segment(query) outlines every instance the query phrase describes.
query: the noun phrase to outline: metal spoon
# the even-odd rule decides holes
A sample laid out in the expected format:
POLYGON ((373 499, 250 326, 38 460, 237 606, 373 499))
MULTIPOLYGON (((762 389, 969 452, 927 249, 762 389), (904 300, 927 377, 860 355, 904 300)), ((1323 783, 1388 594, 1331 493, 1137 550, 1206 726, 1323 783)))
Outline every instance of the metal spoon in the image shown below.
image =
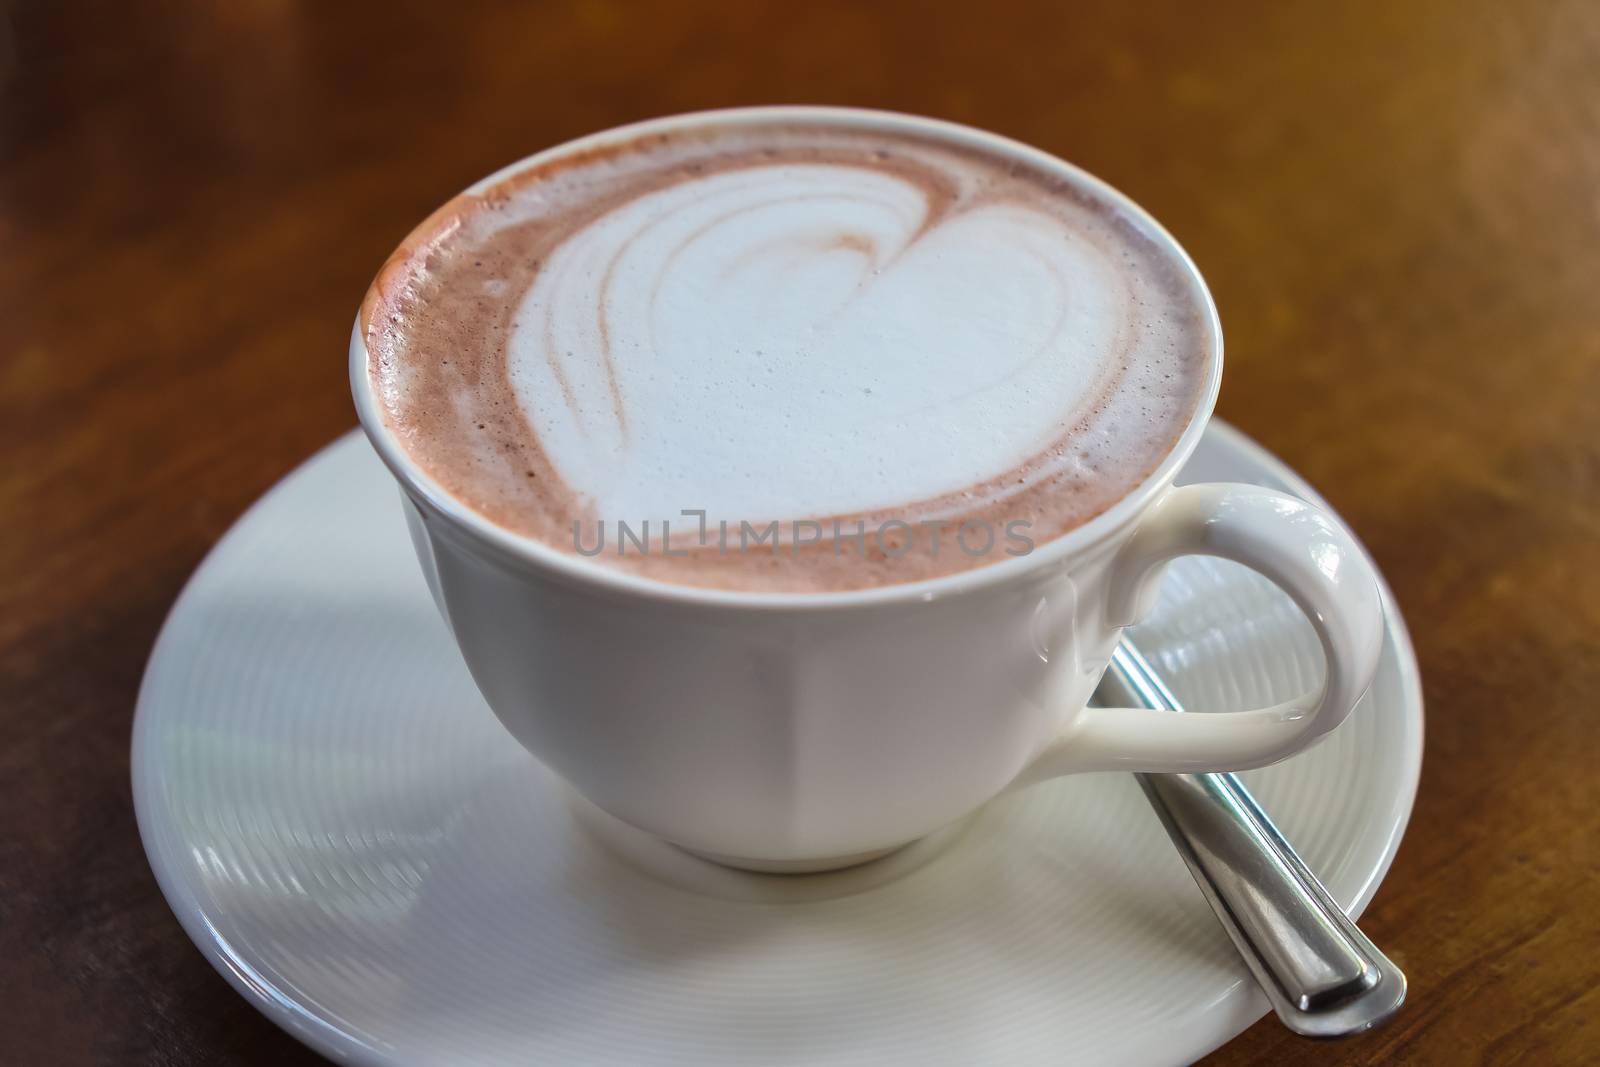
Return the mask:
MULTIPOLYGON (((1209 903, 1283 1023, 1299 1035, 1336 1039, 1361 1033, 1389 1019, 1403 1003, 1407 984, 1403 973, 1356 927, 1295 852, 1233 774, 1137 774, 1138 780, 1209 903)), ((1113 655, 1100 689, 1107 702, 1181 712, 1181 705, 1135 646, 1125 638, 1113 655)))

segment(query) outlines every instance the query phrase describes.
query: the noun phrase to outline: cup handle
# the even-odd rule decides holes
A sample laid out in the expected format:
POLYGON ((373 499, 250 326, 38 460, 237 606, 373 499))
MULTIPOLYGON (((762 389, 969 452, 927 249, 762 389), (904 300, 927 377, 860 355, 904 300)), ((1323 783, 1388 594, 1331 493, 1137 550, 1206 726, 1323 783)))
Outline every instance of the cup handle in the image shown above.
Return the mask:
POLYGON ((1324 650, 1327 676, 1319 689, 1277 706, 1215 714, 1180 714, 1144 709, 1085 707, 1024 773, 1029 781, 1077 771, 1194 772, 1241 770, 1270 764, 1297 752, 1341 723, 1368 688, 1376 671, 1383 638, 1383 616, 1377 578, 1365 553, 1338 522, 1297 498, 1256 486, 1214 483, 1173 488, 1153 509, 1112 562, 1107 599, 1108 623, 1120 629, 1146 615, 1154 606, 1159 583, 1170 560, 1185 554, 1212 555, 1245 564, 1278 584, 1308 616, 1324 650))

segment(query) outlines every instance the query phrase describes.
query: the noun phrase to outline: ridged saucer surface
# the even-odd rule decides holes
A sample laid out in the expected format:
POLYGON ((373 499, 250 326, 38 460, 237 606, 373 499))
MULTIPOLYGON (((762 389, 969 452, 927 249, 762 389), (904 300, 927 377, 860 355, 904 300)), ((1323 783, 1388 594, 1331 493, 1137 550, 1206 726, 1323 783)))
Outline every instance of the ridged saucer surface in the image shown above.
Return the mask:
MULTIPOLYGON (((166 896, 189 935, 240 993, 296 1037, 342 1062, 403 1065, 1110 1064, 1185 1064, 1233 1037, 1267 1007, 1129 775, 1081 775, 1014 792, 933 839, 856 870, 799 879, 734 873, 652 843, 587 807, 505 733, 477 693, 426 592, 399 513, 395 487, 363 439, 352 433, 310 459, 248 512, 202 565, 174 608, 153 654, 139 699, 133 746, 133 786, 144 845, 166 896)), ((1391 603, 1389 636, 1376 686, 1344 726, 1308 753, 1243 777, 1340 902, 1359 913, 1388 867, 1412 804, 1421 758, 1421 703, 1414 657, 1391 603)), ((1322 659, 1308 624, 1277 589, 1233 563, 1189 557, 1173 565, 1156 614, 1136 636, 1188 704, 1224 708, 1282 700, 1314 684, 1322 659)), ((1303 482, 1236 431, 1214 422, 1184 480, 1247 480, 1310 494, 1303 482)))

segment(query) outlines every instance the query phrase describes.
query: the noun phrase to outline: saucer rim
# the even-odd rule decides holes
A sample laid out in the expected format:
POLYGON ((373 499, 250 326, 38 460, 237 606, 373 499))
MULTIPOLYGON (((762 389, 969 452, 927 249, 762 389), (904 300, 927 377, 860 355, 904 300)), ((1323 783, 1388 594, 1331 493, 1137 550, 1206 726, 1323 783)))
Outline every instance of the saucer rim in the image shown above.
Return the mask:
MULTIPOLYGON (((162 789, 151 737, 153 668, 170 642, 177 620, 248 521, 273 504, 312 465, 364 435, 353 427, 296 465, 238 516, 191 574, 165 618, 142 674, 131 732, 130 775, 136 821, 143 849, 162 895, 187 937, 234 990, 272 1023, 326 1059, 366 1067, 400 1067, 410 1062, 366 1041, 305 1008, 253 968, 245 957, 210 923, 195 892, 171 860, 153 807, 162 789)), ((1414 809, 1423 758, 1425 713, 1420 672, 1410 634, 1385 576, 1374 561, 1384 608, 1386 639, 1394 643, 1401 702, 1403 706, 1401 772, 1379 856, 1348 909, 1351 919, 1359 919, 1391 868, 1414 809)), ((1338 512, 1291 467, 1238 428, 1213 415, 1202 437, 1217 436, 1227 454, 1252 468, 1252 479, 1274 478, 1276 487, 1301 497, 1337 516, 1338 512)), ((1197 1035, 1183 1063, 1197 1061, 1238 1036, 1270 1011, 1264 995, 1251 988, 1248 1011, 1212 1011, 1209 1032, 1197 1035)), ((1357 544, 1371 561, 1371 553, 1357 537, 1357 544)))

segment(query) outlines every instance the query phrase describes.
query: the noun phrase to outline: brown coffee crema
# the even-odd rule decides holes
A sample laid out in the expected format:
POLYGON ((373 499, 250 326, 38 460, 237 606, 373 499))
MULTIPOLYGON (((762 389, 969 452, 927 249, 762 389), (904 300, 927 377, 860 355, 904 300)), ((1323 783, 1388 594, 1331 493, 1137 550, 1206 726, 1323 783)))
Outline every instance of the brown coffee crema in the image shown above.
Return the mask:
MULTIPOLYGON (((1190 272, 1158 235, 1087 181, 1001 152, 976 149, 927 132, 816 123, 700 122, 548 157, 485 190, 453 199, 418 228, 383 266, 360 311, 370 379, 388 427, 411 458, 451 495, 496 524, 565 553, 668 583, 760 591, 815 592, 909 583, 1003 561, 1065 534, 1112 506, 1159 467, 1193 417, 1216 360, 1207 298, 1190 272), (760 344, 718 365, 717 381, 694 381, 695 353, 673 330, 680 321, 714 336, 720 315, 750 334, 749 307, 686 306, 665 278, 691 245, 742 225, 737 205, 660 250, 661 279, 616 278, 624 253, 597 239, 642 203, 697 206, 696 189, 743 188, 728 176, 801 182, 860 171, 867 207, 907 222, 893 240, 829 215, 833 201, 817 193, 815 231, 804 234, 806 256, 828 268, 819 291, 857 258, 863 295, 907 263, 889 331, 852 334, 850 353, 817 350, 843 377, 875 351, 862 338, 906 336, 906 285, 928 276, 928 314, 962 314, 957 237, 1013 234, 1043 254, 1033 275, 1060 282, 1060 309, 1045 309, 1036 335, 996 323, 994 338, 1046 336, 1037 352, 1010 353, 993 387, 1026 404, 1031 373, 1066 397, 1050 419, 1020 425, 963 393, 937 397, 965 414, 939 429, 913 403, 929 383, 895 387, 917 371, 916 352, 897 351, 889 388, 856 387, 833 403, 834 377, 793 361, 763 360, 760 344), (842 509, 683 515, 703 502, 640 491, 637 508, 628 486, 715 484, 733 446, 696 448, 732 421, 745 428, 836 408, 852 412, 848 426, 817 426, 854 450, 827 456, 826 480, 875 492, 877 500, 842 509), (897 470, 911 486, 939 485, 939 470, 966 479, 933 492, 898 493, 897 470), (1067 353, 1084 372, 1067 392, 1052 353, 1067 353), (663 447, 661 407, 669 404, 682 447, 663 447), (1093 320, 1093 351, 1075 352, 1073 324, 1093 320), (1063 247, 1092 267, 1076 273, 1048 257, 1063 247), (893 204, 880 204, 880 178, 907 192, 893 204), (975 441, 995 457, 992 469, 974 470, 975 441), (598 489, 585 472, 624 470, 598 489), (656 363, 658 341, 679 363, 656 363), (882 403, 882 427, 864 420, 882 403)), ((816 471, 777 465, 727 473, 765 486, 751 498, 782 500, 786 476, 816 481, 816 471)), ((757 234, 723 274, 761 268, 748 258, 765 254, 757 234)), ((849 293, 826 306, 832 322, 851 312, 849 293)), ((793 294, 775 286, 775 308, 793 294)))

